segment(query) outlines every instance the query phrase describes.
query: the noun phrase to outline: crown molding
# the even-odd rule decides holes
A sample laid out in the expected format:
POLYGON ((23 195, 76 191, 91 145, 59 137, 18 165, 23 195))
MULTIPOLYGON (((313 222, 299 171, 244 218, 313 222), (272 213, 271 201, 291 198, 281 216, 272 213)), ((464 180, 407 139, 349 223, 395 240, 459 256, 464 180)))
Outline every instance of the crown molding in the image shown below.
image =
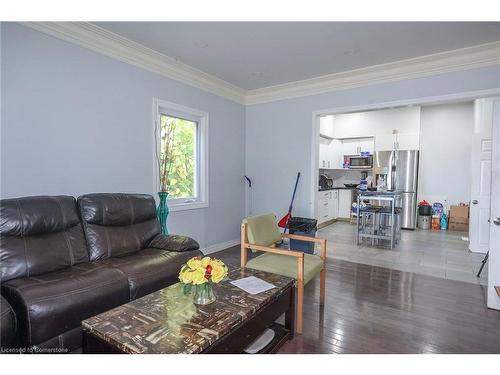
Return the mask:
POLYGON ((439 74, 447 73, 493 65, 500 64, 500 41, 430 55, 357 69, 274 86, 246 91, 246 104, 250 105, 306 96, 384 83, 423 77, 439 74))
POLYGON ((272 86, 251 90, 246 90, 135 42, 88 22, 20 22, 25 26, 119 60, 228 99, 241 104, 251 105, 319 94, 402 80, 419 78, 434 75, 500 64, 500 41, 378 65, 272 86))
POLYGON ((245 105, 245 90, 214 76, 206 73, 149 48, 90 23, 86 22, 21 22, 21 24, 41 32, 130 64, 214 94, 245 105))

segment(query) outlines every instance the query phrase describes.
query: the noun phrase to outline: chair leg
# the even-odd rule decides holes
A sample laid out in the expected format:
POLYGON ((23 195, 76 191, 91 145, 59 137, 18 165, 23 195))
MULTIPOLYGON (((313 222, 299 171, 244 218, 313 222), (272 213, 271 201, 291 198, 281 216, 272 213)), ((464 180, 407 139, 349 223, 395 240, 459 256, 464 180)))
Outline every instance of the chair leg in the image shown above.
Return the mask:
POLYGON ((242 224, 241 227, 241 233, 240 244, 241 248, 240 259, 240 265, 242 269, 245 268, 247 261, 247 249, 245 246, 247 239, 247 232, 246 234, 247 229, 246 224, 242 224))
POLYGON ((325 303, 325 293, 326 275, 326 268, 323 268, 320 274, 320 304, 322 307, 325 303))
POLYGON ((297 283, 297 304, 296 325, 296 333, 298 334, 302 334, 303 330, 303 299, 304 287, 303 280, 298 280, 297 283))

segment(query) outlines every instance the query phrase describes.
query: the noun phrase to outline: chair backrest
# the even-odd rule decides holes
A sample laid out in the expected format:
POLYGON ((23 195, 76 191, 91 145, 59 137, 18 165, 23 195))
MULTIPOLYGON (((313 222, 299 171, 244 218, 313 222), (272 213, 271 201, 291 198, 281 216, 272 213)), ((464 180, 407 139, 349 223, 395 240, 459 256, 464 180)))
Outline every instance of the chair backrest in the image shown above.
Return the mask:
POLYGON ((88 246, 91 261, 116 257, 136 252, 146 248, 154 237, 160 233, 160 228, 156 213, 156 208, 154 199, 151 195, 114 193, 85 194, 77 199, 83 223, 83 226, 88 246))
POLYGON ((70 196, 35 196, 0 200, 0 281, 4 282, 11 279, 34 276, 59 270, 79 263, 88 261, 89 257, 77 208, 75 198, 70 196))
POLYGON ((273 213, 246 218, 242 221, 247 225, 247 237, 249 243, 264 246, 270 246, 282 240, 282 235, 277 223, 276 217, 273 213))

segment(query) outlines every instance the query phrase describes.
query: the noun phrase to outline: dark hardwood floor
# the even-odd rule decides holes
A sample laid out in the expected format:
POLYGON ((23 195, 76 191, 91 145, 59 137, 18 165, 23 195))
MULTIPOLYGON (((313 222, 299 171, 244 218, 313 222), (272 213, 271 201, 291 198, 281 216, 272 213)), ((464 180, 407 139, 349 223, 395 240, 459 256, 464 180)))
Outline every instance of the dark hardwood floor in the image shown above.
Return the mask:
MULTIPOLYGON (((329 258, 327 265, 326 302, 324 307, 319 307, 319 280, 314 280, 305 287, 304 335, 297 335, 282 348, 280 353, 500 353, 500 312, 486 308, 486 287, 479 285, 422 275, 329 258)), ((222 258, 229 266, 239 266, 239 247, 233 247, 211 255, 222 258)))

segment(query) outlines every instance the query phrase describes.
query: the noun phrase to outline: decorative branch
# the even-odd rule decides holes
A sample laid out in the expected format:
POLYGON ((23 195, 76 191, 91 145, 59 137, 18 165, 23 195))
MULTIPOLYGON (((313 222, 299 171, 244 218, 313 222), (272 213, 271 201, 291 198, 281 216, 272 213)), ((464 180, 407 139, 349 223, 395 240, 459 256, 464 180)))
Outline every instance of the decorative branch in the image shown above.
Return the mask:
POLYGON ((161 134, 160 142, 159 172, 160 181, 159 182, 159 191, 164 192, 168 192, 169 180, 169 175, 171 170, 172 164, 172 160, 175 138, 175 134, 176 126, 175 121, 167 118, 165 123, 164 130, 164 135, 161 135, 162 126, 160 121, 160 136, 161 134))

